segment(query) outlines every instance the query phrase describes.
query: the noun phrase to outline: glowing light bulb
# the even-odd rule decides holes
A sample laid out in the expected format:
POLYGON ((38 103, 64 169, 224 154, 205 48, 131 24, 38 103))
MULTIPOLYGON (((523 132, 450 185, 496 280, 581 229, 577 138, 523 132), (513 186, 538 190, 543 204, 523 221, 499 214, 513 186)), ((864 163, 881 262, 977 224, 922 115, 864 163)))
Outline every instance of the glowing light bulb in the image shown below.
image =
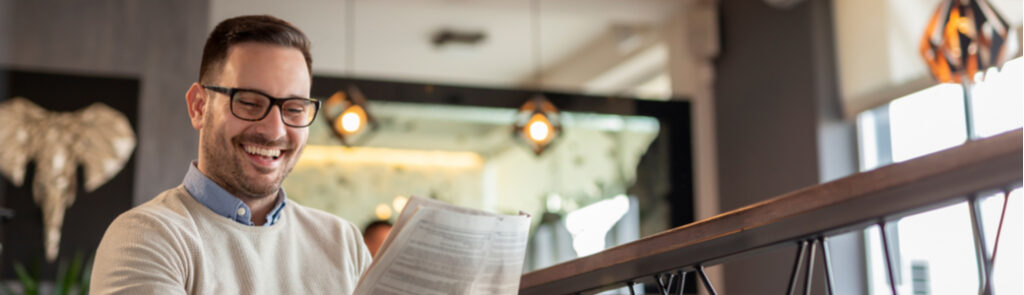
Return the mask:
POLYGON ((550 124, 545 117, 540 114, 535 114, 529 121, 527 125, 527 133, 531 140, 538 142, 542 142, 546 141, 549 137, 551 132, 551 128, 550 124))
POLYGON ((345 110, 335 123, 335 128, 342 133, 351 134, 357 133, 363 129, 367 120, 366 114, 362 107, 358 105, 353 105, 345 110))
POLYGON ((344 114, 342 118, 342 127, 344 131, 350 132, 354 132, 361 127, 361 119, 358 114, 353 112, 349 112, 344 114))
POLYGON ((537 141, 541 141, 545 140, 548 136, 549 132, 549 127, 543 122, 533 122, 530 127, 530 135, 533 140, 537 141))
POLYGON ((381 203, 376 207, 375 211, 376 217, 380 220, 387 220, 391 217, 392 213, 391 208, 385 204, 381 203))
POLYGON ((393 203, 392 205, 395 211, 400 213, 404 208, 405 205, 407 204, 408 200, 406 197, 402 196, 397 196, 393 199, 393 203))

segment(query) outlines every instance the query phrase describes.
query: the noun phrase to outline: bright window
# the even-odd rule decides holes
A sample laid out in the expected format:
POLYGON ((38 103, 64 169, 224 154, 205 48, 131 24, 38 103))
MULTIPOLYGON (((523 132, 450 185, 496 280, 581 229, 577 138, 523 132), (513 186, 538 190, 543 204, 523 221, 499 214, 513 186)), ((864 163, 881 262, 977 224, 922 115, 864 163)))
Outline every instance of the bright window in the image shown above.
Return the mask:
MULTIPOLYGON (((894 263, 896 286, 900 294, 926 294, 931 295, 976 293, 979 285, 976 259, 974 254, 973 235, 967 202, 956 204, 907 217, 889 224, 890 240, 894 263)), ((894 162, 900 162, 959 145, 967 140, 967 121, 965 117, 964 90, 959 84, 941 84, 895 100, 886 106, 865 112, 858 116, 858 132, 862 170, 869 170, 894 162)), ((982 81, 974 86, 971 94, 972 122, 977 137, 986 137, 1022 127, 1024 114, 1024 95, 1022 89, 1022 62, 1020 58, 1008 62, 1001 70, 989 70, 982 81)), ((1018 279, 1024 276, 1021 264, 1024 249, 1021 245, 1020 213, 1021 193, 1019 189, 1011 194, 1010 201, 1015 202, 1008 207, 992 276, 995 294, 1024 294, 1018 279)), ((876 226, 866 230, 869 288, 872 294, 887 294, 891 293, 883 256, 880 229, 876 226)), ((989 251, 994 244, 1004 199, 1001 193, 993 196, 984 196, 980 205, 982 222, 989 251)))
POLYGON ((962 88, 958 85, 950 84, 941 84, 893 101, 889 106, 892 159, 895 163, 959 145, 966 140, 966 127, 964 119, 964 108, 962 88))

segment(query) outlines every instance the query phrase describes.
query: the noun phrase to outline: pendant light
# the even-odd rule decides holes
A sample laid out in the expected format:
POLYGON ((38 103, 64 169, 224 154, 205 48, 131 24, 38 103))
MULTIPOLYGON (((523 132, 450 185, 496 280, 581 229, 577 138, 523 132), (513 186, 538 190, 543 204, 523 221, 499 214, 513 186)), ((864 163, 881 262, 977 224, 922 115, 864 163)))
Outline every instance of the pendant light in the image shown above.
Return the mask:
POLYGON ((935 79, 943 83, 958 83, 962 84, 967 139, 972 140, 977 136, 974 128, 972 104, 972 89, 976 80, 984 79, 985 69, 999 65, 1005 61, 1005 44, 1009 31, 1008 24, 986 0, 944 0, 938 6, 927 26, 920 44, 920 52, 935 79))
POLYGON ((537 93, 524 103, 517 112, 513 131, 514 135, 531 148, 539 156, 556 140, 561 136, 562 128, 559 109, 542 94, 541 72, 542 66, 540 53, 541 49, 539 18, 540 17, 539 0, 532 0, 531 4, 532 8, 533 56, 535 69, 534 76, 534 86, 537 93))
POLYGON ((976 74, 983 73, 986 68, 999 65, 1005 60, 1005 43, 1010 29, 1007 23, 986 0, 945 0, 940 3, 929 22, 920 44, 920 51, 934 78, 942 83, 973 83, 976 74))
MULTIPOLYGON (((376 122, 370 114, 366 98, 355 84, 350 83, 345 90, 340 90, 336 92, 328 99, 324 105, 327 120, 334 133, 341 141, 343 145, 350 146, 365 141, 377 126, 376 122)), ((355 10, 354 0, 347 0, 346 5, 346 52, 347 76, 350 80, 353 76, 355 48, 354 47, 355 10)))
POLYGON ((346 90, 336 92, 325 102, 324 107, 325 114, 332 131, 341 141, 344 146, 352 146, 365 141, 377 126, 375 121, 368 111, 367 103, 365 98, 356 85, 350 84, 346 90))

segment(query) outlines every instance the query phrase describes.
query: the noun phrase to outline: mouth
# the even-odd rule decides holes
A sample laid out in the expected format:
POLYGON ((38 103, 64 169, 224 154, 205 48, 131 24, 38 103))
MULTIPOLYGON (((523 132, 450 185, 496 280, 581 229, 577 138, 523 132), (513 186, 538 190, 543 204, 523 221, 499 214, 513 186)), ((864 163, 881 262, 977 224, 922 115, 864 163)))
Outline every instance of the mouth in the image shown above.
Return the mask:
POLYGON ((270 158, 275 160, 279 158, 284 150, 280 149, 254 145, 242 145, 244 151, 249 154, 255 156, 270 158))
POLYGON ((283 149, 252 144, 240 144, 241 148, 252 162, 259 168, 265 168, 260 170, 272 169, 278 165, 282 156, 287 154, 288 151, 283 149))

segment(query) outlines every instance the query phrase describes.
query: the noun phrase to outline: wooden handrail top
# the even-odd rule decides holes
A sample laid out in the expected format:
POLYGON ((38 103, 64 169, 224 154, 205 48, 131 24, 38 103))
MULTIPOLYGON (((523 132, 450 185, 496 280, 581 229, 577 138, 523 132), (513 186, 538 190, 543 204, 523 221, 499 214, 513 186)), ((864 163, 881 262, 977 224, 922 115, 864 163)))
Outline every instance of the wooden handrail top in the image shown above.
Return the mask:
POLYGON ((959 146, 903 162, 856 174, 826 183, 805 188, 656 234, 588 256, 524 274, 520 286, 520 294, 559 294, 593 289, 655 273, 694 265, 805 236, 811 233, 836 232, 840 229, 861 226, 883 217, 900 216, 961 200, 965 195, 984 190, 1021 184, 1023 159, 1022 131, 1018 129, 987 138, 968 142, 959 146))

